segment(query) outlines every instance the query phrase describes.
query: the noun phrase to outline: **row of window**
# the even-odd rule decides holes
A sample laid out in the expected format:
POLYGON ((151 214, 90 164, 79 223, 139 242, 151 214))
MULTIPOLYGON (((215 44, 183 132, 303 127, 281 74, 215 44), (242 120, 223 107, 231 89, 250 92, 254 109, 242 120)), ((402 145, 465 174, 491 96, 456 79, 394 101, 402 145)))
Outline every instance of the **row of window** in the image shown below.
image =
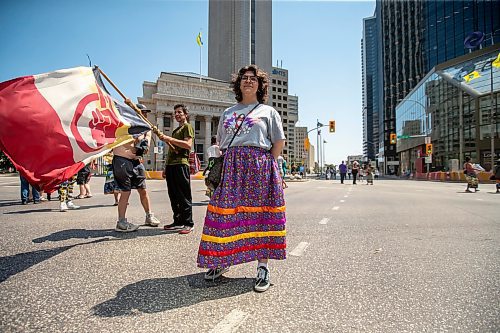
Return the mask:
POLYGON ((280 92, 287 93, 287 89, 283 88, 284 89, 277 87, 279 88, 277 88, 273 86, 272 89, 272 91, 276 91, 280 92))
POLYGON ((275 99, 287 101, 287 96, 275 95, 273 93, 273 99, 275 99))
POLYGON ((272 83, 275 84, 287 86, 287 81, 283 81, 274 79, 272 79, 272 83))
POLYGON ((287 108, 287 104, 285 104, 273 102, 273 106, 281 107, 286 108, 287 108))

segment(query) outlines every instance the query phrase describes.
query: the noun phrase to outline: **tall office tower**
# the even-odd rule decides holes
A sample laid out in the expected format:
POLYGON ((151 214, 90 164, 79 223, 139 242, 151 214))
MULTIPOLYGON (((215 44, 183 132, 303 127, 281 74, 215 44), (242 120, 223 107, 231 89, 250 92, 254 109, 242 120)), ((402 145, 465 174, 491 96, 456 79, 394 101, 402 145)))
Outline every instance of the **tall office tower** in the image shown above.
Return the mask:
POLYGON ((452 0, 448 1, 438 0, 414 1, 377 0, 375 16, 377 21, 377 33, 379 44, 379 77, 384 81, 379 83, 380 94, 379 111, 383 121, 380 131, 380 146, 379 150, 383 156, 379 163, 383 160, 385 165, 381 170, 388 171, 387 165, 393 165, 393 171, 397 172, 396 167, 397 163, 396 145, 390 142, 390 134, 395 133, 396 125, 395 108, 434 66, 470 52, 464 45, 464 40, 471 32, 480 31, 486 35, 483 47, 500 42, 500 2, 496 0, 452 0))
POLYGON ((290 144, 289 147, 289 155, 291 160, 296 160, 294 159, 300 160, 300 157, 297 152, 297 140, 296 136, 295 125, 298 121, 298 96, 288 95, 288 127, 290 144))
MULTIPOLYGON (((308 128, 304 127, 297 126, 294 131, 295 133, 295 159, 289 161, 289 164, 293 163, 300 164, 304 165, 307 170, 311 166, 309 158, 309 153, 305 146, 305 140, 307 136, 308 128)), ((313 162, 314 160, 314 154, 313 156, 313 162)), ((310 151, 310 146, 309 149, 310 151)))
POLYGON ((225 81, 231 81, 231 74, 236 73, 241 67, 251 64, 256 64, 268 73, 272 71, 272 0, 209 0, 209 22, 208 45, 208 76, 225 81))
POLYGON ((362 97, 363 107, 362 111, 363 121, 363 154, 365 158, 373 161, 378 153, 379 135, 379 105, 378 101, 379 97, 377 79, 378 81, 378 60, 377 53, 378 49, 377 30, 377 21, 375 16, 363 19, 363 35, 361 48, 362 54, 362 97))
POLYGON ((294 158, 295 130, 294 132, 295 124, 298 120, 298 98, 295 96, 289 96, 288 70, 277 67, 273 67, 270 77, 270 91, 269 93, 272 106, 277 110, 281 117, 286 138, 286 142, 282 155, 289 163, 294 158))

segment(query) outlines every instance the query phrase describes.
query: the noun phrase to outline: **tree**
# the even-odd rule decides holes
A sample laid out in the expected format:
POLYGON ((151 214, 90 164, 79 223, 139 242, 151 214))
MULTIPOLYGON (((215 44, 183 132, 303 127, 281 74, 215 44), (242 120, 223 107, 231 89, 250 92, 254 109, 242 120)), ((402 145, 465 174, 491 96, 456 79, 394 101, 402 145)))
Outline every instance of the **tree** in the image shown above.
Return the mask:
POLYGON ((11 161, 3 152, 4 151, 0 151, 0 172, 3 171, 9 171, 9 169, 14 168, 14 166, 11 161))

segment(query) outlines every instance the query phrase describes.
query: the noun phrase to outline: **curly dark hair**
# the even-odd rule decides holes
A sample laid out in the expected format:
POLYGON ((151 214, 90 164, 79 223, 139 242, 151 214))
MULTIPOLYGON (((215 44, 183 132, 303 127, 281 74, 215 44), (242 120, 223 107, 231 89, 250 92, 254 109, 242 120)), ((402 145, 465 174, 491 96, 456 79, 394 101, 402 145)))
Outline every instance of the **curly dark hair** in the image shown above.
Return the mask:
POLYGON ((263 104, 267 102, 268 96, 268 89, 269 83, 268 74, 257 66, 252 64, 241 68, 237 74, 233 74, 232 79, 231 85, 233 90, 235 94, 235 99, 239 102, 241 102, 243 98, 242 93, 240 88, 241 78, 247 71, 252 71, 258 79, 259 86, 257 90, 257 100, 263 104))

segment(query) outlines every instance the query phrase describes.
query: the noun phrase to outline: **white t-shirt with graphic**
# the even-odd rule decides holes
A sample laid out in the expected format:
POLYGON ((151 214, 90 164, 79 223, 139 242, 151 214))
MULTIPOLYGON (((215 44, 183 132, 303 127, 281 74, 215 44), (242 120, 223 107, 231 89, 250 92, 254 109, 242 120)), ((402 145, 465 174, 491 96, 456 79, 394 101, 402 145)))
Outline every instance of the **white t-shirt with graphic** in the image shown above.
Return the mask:
POLYGON ((241 146, 249 146, 260 147, 269 150, 274 142, 285 139, 281 118, 276 110, 269 105, 261 104, 254 109, 245 119, 242 124, 244 118, 257 104, 246 105, 238 103, 224 111, 220 119, 217 134, 217 140, 220 144, 220 149, 226 149, 231 141, 238 127, 236 126, 242 126, 232 143, 230 147, 241 146))

